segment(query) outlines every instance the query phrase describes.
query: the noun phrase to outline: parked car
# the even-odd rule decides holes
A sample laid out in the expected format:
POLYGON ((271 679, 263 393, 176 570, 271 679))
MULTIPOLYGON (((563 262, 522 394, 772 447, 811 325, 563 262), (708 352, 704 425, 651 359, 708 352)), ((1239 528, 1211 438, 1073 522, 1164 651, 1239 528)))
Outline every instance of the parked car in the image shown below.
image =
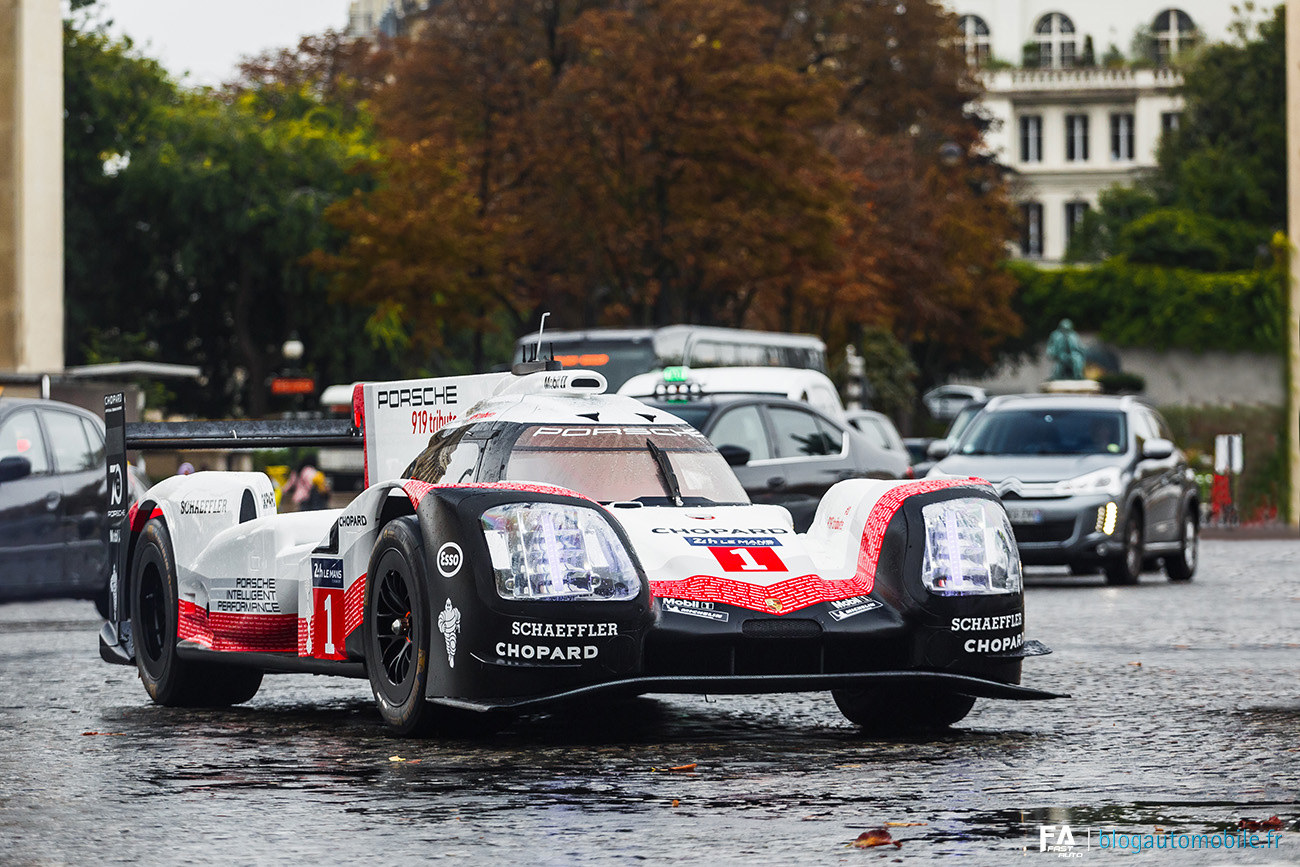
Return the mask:
POLYGON ((906 457, 907 465, 901 469, 905 478, 916 478, 912 465, 911 452, 892 421, 887 415, 871 410, 857 409, 847 411, 845 416, 850 425, 860 432, 870 443, 884 450, 906 457))
MULTIPOLYGON (((94 599, 106 611, 109 561, 106 533, 106 484, 104 424, 97 416, 78 407, 56 401, 0 398, 0 601, 56 597, 81 597, 94 599)), ((129 477, 123 482, 133 486, 138 483, 129 477)))
POLYGON ((837 482, 852 478, 906 479, 910 468, 905 452, 876 447, 858 431, 803 402, 767 395, 704 396, 694 401, 645 400, 647 405, 673 413, 704 433, 718 447, 754 503, 782 505, 789 510, 799 533, 809 529, 821 497, 837 482))
POLYGON ((936 387, 926 392, 922 397, 922 402, 932 417, 938 420, 946 420, 953 419, 964 405, 972 401, 981 401, 987 398, 985 390, 976 386, 950 384, 936 387))
POLYGON ((1144 567, 1161 557, 1170 580, 1189 581, 1196 570, 1199 527, 1199 494, 1185 455, 1175 445, 1166 422, 1154 408, 1131 396, 1018 395, 994 398, 929 473, 930 478, 977 476, 992 482, 1007 508, 1023 562, 1027 565, 1068 565, 1080 572, 1102 567, 1110 584, 1135 584, 1144 567))

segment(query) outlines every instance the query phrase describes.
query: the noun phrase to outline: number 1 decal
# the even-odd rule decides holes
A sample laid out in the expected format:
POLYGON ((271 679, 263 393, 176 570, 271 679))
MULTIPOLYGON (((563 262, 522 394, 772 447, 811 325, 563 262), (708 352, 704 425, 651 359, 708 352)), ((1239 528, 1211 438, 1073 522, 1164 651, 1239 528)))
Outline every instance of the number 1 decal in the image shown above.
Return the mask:
POLYGON ((787 568, 773 547, 741 546, 732 547, 726 546, 707 546, 726 572, 787 572, 787 568))

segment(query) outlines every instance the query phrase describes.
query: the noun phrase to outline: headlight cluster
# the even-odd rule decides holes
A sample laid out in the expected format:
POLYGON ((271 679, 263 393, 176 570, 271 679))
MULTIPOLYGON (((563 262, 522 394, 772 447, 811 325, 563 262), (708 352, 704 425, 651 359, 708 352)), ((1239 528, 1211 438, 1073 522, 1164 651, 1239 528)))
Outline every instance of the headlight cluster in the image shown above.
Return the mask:
POLYGON ((1075 478, 1057 482, 1054 493, 1059 496, 1068 496, 1082 494, 1103 494, 1109 496, 1119 496, 1123 490, 1122 470, 1117 467, 1107 467, 1075 478))
POLYGON ((936 502, 922 507, 926 538, 922 571, 922 581, 927 590, 937 595, 985 595, 1019 593, 1022 588, 1022 570, 1010 523, 1003 508, 995 502, 977 497, 936 502))
POLYGON ((1117 504, 1111 500, 1098 508, 1095 525, 1095 531, 1109 535, 1113 534, 1115 529, 1118 511, 1117 504))
POLYGON ((547 503, 513 503, 490 508, 482 514, 481 523, 493 565, 498 595, 507 600, 585 601, 628 600, 636 597, 642 583, 623 544, 606 521, 594 510, 547 503))

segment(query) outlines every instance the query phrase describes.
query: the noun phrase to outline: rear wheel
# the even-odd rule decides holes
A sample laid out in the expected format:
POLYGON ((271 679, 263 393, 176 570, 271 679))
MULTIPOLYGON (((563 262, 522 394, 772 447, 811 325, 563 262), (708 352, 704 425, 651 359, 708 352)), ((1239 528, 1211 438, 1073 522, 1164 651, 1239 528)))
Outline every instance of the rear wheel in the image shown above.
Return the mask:
POLYGON ((858 725, 868 734, 905 734, 909 732, 943 729, 963 719, 973 707, 975 698, 930 688, 902 689, 896 687, 880 689, 848 689, 832 690, 832 697, 844 716, 858 725))
POLYGON ((400 736, 414 736, 427 733, 433 725, 435 712, 425 698, 429 675, 429 645, 431 629, 426 594, 427 580, 423 545, 416 517, 408 516, 389 521, 380 533, 369 564, 364 633, 366 669, 379 710, 386 723, 400 736))
POLYGON ((131 623, 138 670, 147 691, 155 703, 170 707, 217 707, 240 703, 251 699, 259 689, 263 674, 259 669, 196 662, 180 658, 177 649, 178 597, 176 573, 169 535, 165 523, 153 518, 146 524, 138 539, 132 573, 131 598, 131 623))
POLYGON ((1179 552, 1165 558, 1165 569, 1170 581, 1181 582, 1190 581, 1194 575, 1198 564, 1198 551, 1199 529, 1193 510, 1189 507, 1184 517, 1183 533, 1179 552))
POLYGON ((1142 515, 1135 507, 1130 512, 1124 528, 1123 549, 1118 555, 1106 561, 1104 567, 1108 583, 1115 585, 1133 585, 1138 583, 1144 562, 1142 515))

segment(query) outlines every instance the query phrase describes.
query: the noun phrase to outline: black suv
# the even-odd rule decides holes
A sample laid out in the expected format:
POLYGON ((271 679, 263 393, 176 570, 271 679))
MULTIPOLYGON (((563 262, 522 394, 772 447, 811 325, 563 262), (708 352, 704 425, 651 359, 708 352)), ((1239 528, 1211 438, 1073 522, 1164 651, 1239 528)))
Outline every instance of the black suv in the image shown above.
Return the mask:
POLYGON ((978 476, 993 483, 1008 510, 1023 563, 1027 565, 1068 565, 1078 573, 1103 568, 1111 584, 1135 584, 1143 568, 1161 557, 1170 580, 1189 581, 1196 570, 1199 510, 1198 490, 1184 454, 1174 444, 1167 423, 1154 408, 1130 396, 1074 396, 1044 394, 993 398, 928 474, 928 478, 978 476))
POLYGON ((688 402, 644 400, 649 405, 674 414, 704 433, 718 447, 754 503, 783 505, 790 511, 797 532, 805 532, 810 526, 821 498, 832 485, 843 480, 857 478, 903 478, 909 466, 905 454, 875 447, 861 433, 802 402, 768 396, 706 397, 688 402))

